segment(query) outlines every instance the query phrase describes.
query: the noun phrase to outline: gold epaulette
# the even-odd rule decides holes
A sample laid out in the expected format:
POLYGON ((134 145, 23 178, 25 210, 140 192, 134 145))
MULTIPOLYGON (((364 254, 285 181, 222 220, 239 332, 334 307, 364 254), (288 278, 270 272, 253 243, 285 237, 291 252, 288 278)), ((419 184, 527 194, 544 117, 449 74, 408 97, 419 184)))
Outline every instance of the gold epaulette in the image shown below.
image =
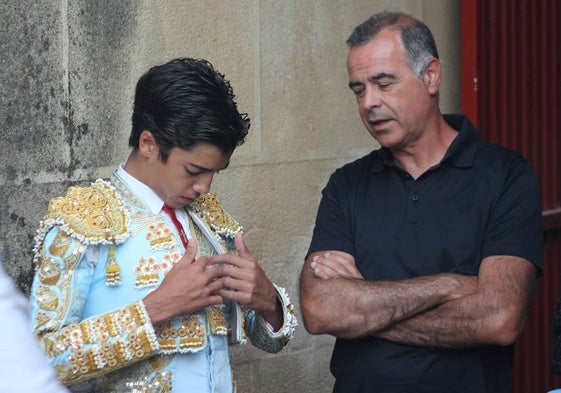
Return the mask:
POLYGON ((43 224, 48 226, 59 225, 66 232, 84 242, 92 244, 109 243, 120 243, 128 237, 129 216, 124 204, 110 184, 103 180, 99 180, 87 187, 74 186, 69 188, 66 196, 55 198, 50 202, 48 213, 43 220, 43 224))
POLYGON ((208 193, 201 196, 193 202, 190 206, 201 218, 205 220, 209 227, 219 235, 228 238, 233 239, 236 233, 243 230, 239 224, 220 204, 215 193, 208 193))

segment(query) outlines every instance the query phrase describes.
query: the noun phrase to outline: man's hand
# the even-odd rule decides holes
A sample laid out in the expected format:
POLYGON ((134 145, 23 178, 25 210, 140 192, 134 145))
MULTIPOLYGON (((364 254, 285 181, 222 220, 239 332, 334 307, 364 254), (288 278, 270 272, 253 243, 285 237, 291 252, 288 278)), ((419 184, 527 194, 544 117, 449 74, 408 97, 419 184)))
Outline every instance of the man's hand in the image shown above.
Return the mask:
POLYGON ((144 304, 152 322, 155 325, 164 320, 177 315, 196 313, 211 305, 220 304, 223 300, 220 294, 223 284, 219 279, 222 273, 219 269, 208 268, 208 258, 204 257, 195 260, 198 246, 195 239, 190 239, 184 256, 172 268, 163 280, 159 287, 147 295, 143 300, 144 304))
POLYGON ((364 278, 355 265, 355 261, 353 256, 347 253, 339 251, 326 251, 326 252, 315 255, 312 260, 310 266, 315 276, 322 279, 343 278, 347 278, 364 279, 364 278))
POLYGON ((210 269, 220 271, 222 288, 218 293, 223 297, 235 301, 248 309, 252 309, 260 313, 265 320, 277 330, 282 326, 282 315, 281 308, 278 301, 275 287, 267 277, 255 258, 247 249, 244 242, 242 233, 237 233, 235 239, 235 244, 239 255, 228 254, 211 256, 208 261, 210 269))

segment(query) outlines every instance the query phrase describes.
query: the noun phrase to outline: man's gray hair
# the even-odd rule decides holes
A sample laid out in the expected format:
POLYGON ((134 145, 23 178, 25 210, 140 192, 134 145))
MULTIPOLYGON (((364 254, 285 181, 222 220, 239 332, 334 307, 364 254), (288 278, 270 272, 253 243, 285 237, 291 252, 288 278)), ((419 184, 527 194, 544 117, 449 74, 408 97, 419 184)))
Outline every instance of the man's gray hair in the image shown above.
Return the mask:
POLYGON ((401 38, 404 46, 407 52, 407 63, 412 72, 420 78, 425 68, 433 58, 439 58, 434 38, 429 28, 422 22, 402 12, 391 12, 386 11, 375 14, 355 28, 345 43, 351 48, 366 44, 372 40, 380 31, 386 28, 391 29, 395 29, 401 31, 401 38))

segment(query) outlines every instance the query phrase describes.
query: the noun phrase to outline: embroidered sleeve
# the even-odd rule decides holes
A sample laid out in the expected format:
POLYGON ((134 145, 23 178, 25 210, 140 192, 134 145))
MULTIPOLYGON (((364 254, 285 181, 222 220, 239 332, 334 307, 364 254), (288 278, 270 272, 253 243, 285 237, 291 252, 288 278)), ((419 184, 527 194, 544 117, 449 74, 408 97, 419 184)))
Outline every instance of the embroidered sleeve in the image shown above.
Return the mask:
POLYGON ((38 337, 51 365, 55 368, 58 377, 64 384, 70 384, 112 371, 151 356, 159 351, 152 325, 141 301, 89 319, 81 320, 82 311, 93 276, 93 267, 89 265, 85 257, 87 247, 83 242, 71 236, 59 227, 54 226, 36 243, 35 258, 37 265, 30 300, 31 323, 33 331, 38 337))
POLYGON ((274 284, 277 291, 277 295, 281 304, 283 312, 283 326, 276 332, 272 332, 270 327, 259 314, 252 310, 245 311, 245 325, 246 335, 254 346, 270 353, 275 353, 281 351, 287 344, 293 336, 295 329, 298 324, 294 312, 294 308, 285 289, 274 284))

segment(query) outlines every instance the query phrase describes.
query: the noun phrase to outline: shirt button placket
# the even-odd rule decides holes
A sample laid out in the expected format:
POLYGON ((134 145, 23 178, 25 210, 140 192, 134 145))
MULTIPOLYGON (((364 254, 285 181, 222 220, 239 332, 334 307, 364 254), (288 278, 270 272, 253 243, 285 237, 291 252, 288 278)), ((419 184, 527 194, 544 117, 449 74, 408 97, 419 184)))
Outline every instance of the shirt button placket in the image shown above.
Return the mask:
POLYGON ((412 192, 410 195, 409 200, 410 201, 407 205, 407 222, 412 223, 416 223, 418 218, 418 211, 419 207, 418 204, 419 196, 416 192, 412 192))

